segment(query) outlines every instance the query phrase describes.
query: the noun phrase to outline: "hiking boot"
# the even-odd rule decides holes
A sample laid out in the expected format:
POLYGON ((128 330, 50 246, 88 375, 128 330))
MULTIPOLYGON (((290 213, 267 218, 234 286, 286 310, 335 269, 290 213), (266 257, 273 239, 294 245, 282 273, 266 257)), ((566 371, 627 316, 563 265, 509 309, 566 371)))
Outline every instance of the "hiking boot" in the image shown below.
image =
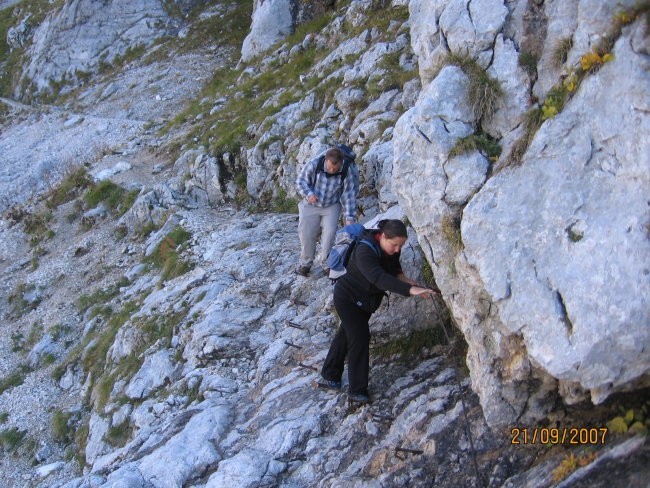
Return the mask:
POLYGON ((348 394, 348 400, 351 402, 363 403, 364 404, 370 403, 370 398, 368 395, 361 393, 351 393, 353 394, 348 394))
POLYGON ((302 265, 304 266, 299 266, 295 271, 296 274, 303 276, 308 276, 310 270, 310 266, 306 266, 302 265))
POLYGON ((331 390, 340 390, 342 385, 341 381, 332 380, 328 380, 321 378, 317 383, 317 387, 319 388, 331 390))

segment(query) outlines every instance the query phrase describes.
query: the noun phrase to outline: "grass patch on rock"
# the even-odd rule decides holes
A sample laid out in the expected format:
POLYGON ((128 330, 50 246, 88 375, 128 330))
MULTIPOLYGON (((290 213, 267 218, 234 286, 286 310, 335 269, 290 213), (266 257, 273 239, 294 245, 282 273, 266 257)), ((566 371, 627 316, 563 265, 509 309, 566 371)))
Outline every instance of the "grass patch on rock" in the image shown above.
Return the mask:
POLYGON ((498 80, 491 77, 486 72, 473 58, 452 53, 448 55, 445 64, 458 66, 466 75, 469 80, 468 97, 468 101, 473 110, 475 116, 478 121, 488 118, 493 114, 496 109, 498 100, 503 96, 503 91, 498 80))
POLYGON ((93 208, 103 202, 111 212, 119 216, 123 214, 130 209, 139 191, 128 191, 109 180, 104 180, 91 186, 84 195, 84 200, 88 207, 93 208))
POLYGON ((450 151, 449 156, 450 158, 475 151, 479 151, 485 157, 492 162, 496 161, 501 153, 501 148, 497 141, 486 133, 480 132, 458 139, 450 151))
POLYGON ((78 197, 83 190, 92 186, 92 179, 83 166, 70 169, 66 174, 63 179, 56 187, 51 190, 46 198, 46 204, 49 208, 53 209, 78 197))
POLYGON ((191 233, 179 226, 169 233, 158 245, 152 254, 144 260, 162 271, 161 279, 163 282, 185 274, 193 268, 192 264, 186 261, 181 258, 181 253, 187 246, 188 242, 191 237, 191 233))
POLYGON ((16 427, 8 429, 4 429, 0 431, 0 447, 4 452, 9 453, 14 453, 18 449, 20 445, 23 441, 26 435, 26 431, 20 430, 16 427))

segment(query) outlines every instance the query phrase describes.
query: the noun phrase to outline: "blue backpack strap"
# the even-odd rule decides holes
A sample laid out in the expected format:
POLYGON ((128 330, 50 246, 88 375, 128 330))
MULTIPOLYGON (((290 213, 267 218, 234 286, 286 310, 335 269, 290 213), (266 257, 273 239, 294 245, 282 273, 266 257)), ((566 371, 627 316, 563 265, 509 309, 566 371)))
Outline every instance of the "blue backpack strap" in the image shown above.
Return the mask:
POLYGON ((360 242, 362 242, 366 244, 374 250, 378 257, 382 256, 381 255, 381 251, 377 244, 376 244, 372 242, 367 239, 361 239, 360 242))

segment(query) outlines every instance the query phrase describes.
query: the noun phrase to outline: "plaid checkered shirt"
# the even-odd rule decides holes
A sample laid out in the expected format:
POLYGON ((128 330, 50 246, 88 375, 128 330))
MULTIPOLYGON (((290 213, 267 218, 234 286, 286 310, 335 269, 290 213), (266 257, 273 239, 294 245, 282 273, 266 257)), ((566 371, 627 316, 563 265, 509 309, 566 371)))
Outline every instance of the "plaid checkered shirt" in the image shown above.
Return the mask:
POLYGON ((296 181, 298 192, 305 198, 314 195, 319 199, 314 205, 320 207, 327 207, 340 201, 344 210, 346 221, 355 221, 356 217, 356 199, 359 188, 359 175, 357 166, 354 164, 350 164, 345 180, 341 182, 342 176, 339 174, 328 176, 325 171, 316 173, 316 169, 320 158, 318 157, 308 162, 302 169, 296 181))

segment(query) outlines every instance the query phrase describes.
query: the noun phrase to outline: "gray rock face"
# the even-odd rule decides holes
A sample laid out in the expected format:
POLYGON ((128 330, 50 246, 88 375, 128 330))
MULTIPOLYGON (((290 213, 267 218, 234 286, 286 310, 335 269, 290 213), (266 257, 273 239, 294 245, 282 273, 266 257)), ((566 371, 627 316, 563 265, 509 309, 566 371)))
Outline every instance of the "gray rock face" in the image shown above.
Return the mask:
MULTIPOLYGON (((590 393, 593 403, 600 403, 612 392, 646 384, 650 372, 648 310, 643 299, 650 291, 642 256, 649 256, 647 195, 650 188, 650 147, 643 136, 650 128, 647 106, 648 58, 632 47, 640 24, 629 28, 615 45, 615 60, 586 78, 564 110, 541 127, 519 167, 501 171, 485 181, 488 166, 477 154, 466 156, 466 162, 449 160, 447 154, 454 141, 472 131, 471 113, 464 109, 464 75, 455 68, 443 68, 432 82, 426 85, 427 67, 438 51, 426 51, 421 21, 413 16, 412 37, 425 84, 416 105, 398 121, 394 134, 394 191, 418 234, 420 242, 432 265, 435 277, 469 343, 468 365, 489 424, 501 424, 520 416, 535 418, 546 412, 548 395, 556 391, 570 404, 590 393), (452 243, 455 232, 463 249, 452 243)), ((525 78, 513 60, 516 54, 510 41, 498 38, 488 71, 503 81, 509 106, 502 104, 485 127, 505 138, 517 132, 517 122, 527 107, 525 78)), ((440 11, 439 2, 411 2, 411 11, 440 11)), ((484 35, 467 29, 468 46, 484 35)), ((491 21, 484 32, 493 33, 491 21)))
POLYGON ((495 37, 502 28, 509 11, 501 0, 484 0, 467 3, 461 0, 442 1, 424 0, 412 0, 409 4, 410 17, 412 21, 411 30, 411 42, 414 53, 418 56, 419 71, 423 82, 429 82, 440 68, 440 64, 450 52, 461 56, 465 55, 479 59, 480 64, 487 65, 490 58, 495 37))
POLYGON ((170 357, 171 355, 169 351, 162 350, 146 357, 143 365, 139 372, 134 376, 125 390, 125 394, 131 399, 141 399, 149 396, 151 392, 174 379, 174 375, 175 367, 170 357))
POLYGON ((642 378, 650 369, 650 359, 644 351, 650 343, 650 332, 646 326, 650 317, 642 298, 650 291, 646 267, 637 259, 650 253, 647 230, 644 226, 648 216, 646 196, 650 185, 650 143, 636 138, 635 133, 646 133, 650 128, 650 117, 642 115, 648 106, 647 97, 636 87, 648 84, 648 61, 631 52, 629 38, 622 38, 615 48, 616 59, 583 83, 579 92, 562 114, 547 122, 538 133, 520 169, 504 172, 491 179, 465 210, 462 231, 468 263, 477 268, 491 300, 499 305, 499 316, 510 333, 522 335, 530 358, 554 377, 590 391, 594 402, 599 403, 613 391, 642 378), (553 149, 548 148, 548 141, 555 141, 553 149))
POLYGON ((32 45, 29 50, 29 63, 24 69, 23 78, 30 80, 37 91, 50 90, 50 81, 60 82, 65 78, 69 80, 77 78, 77 72, 95 71, 100 62, 111 63, 115 58, 124 54, 130 48, 140 45, 147 46, 171 28, 171 21, 159 0, 139 0, 135 2, 126 0, 117 0, 102 4, 101 9, 91 0, 73 0, 64 4, 60 10, 49 17, 34 30, 32 45))
POLYGON ((274 44, 293 32, 294 27, 323 14, 335 4, 335 0, 314 0, 307 2, 295 0, 254 0, 251 26, 250 31, 243 43, 241 53, 241 60, 247 61, 265 51, 274 44))
POLYGON ((254 0, 254 8, 250 32, 244 41, 242 47, 242 60, 246 61, 268 49, 277 41, 285 37, 292 32, 293 27, 292 0, 254 0))

